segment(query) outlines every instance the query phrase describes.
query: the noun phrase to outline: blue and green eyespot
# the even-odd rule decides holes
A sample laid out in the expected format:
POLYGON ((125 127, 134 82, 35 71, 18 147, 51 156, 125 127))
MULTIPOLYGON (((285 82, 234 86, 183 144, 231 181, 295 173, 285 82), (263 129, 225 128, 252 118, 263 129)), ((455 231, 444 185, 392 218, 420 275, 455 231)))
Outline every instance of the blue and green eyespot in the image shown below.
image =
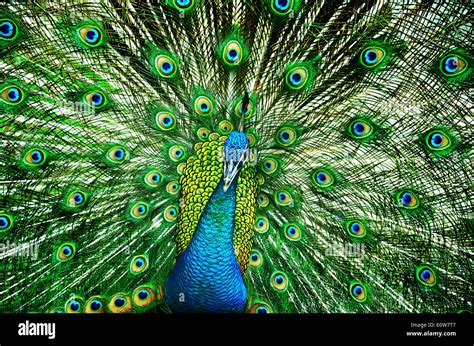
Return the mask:
POLYGON ((256 268, 260 267, 261 266, 263 262, 263 258, 261 252, 256 249, 252 249, 249 256, 249 263, 251 267, 256 268))
POLYGON ((9 230, 13 228, 14 222, 13 216, 9 214, 4 213, 0 213, 0 234, 9 230))
POLYGON ((21 27, 17 21, 13 19, 8 16, 4 16, 1 12, 0 14, 0 47, 5 47, 14 44, 20 37, 22 33, 21 27))
POLYGON ((87 301, 85 305, 85 313, 104 313, 105 311, 105 305, 106 301, 105 297, 101 296, 91 296, 87 301))
POLYGON ((167 193, 171 195, 175 195, 179 192, 180 188, 179 182, 177 181, 171 181, 166 185, 166 189, 167 193))
POLYGON ((381 47, 371 46, 373 47, 368 47, 362 50, 362 51, 359 58, 360 59, 360 63, 365 67, 371 69, 377 66, 382 63, 386 55, 386 51, 382 48, 381 47))
POLYGON ((166 221, 171 222, 175 221, 177 219, 178 215, 178 210, 177 206, 173 205, 169 205, 171 206, 166 207, 164 211, 163 215, 166 221))
POLYGON ((301 232, 300 228, 297 224, 292 223, 284 225, 284 234, 287 239, 293 241, 297 241, 301 239, 301 232))
POLYGON ((261 164, 262 169, 266 174, 271 175, 278 171, 279 166, 279 162, 276 159, 272 158, 266 158, 261 164))
POLYGON ((419 205, 419 201, 417 196, 414 192, 407 190, 402 190, 396 194, 396 199, 398 203, 399 206, 406 209, 414 209, 418 207, 419 205))
POLYGON ((192 10, 196 4, 196 0, 169 0, 169 4, 176 9, 180 11, 184 11, 184 12, 192 10))
POLYGON ((83 97, 83 101, 86 105, 94 108, 94 110, 98 111, 105 108, 108 105, 109 101, 108 97, 101 91, 97 90, 92 90, 85 93, 84 93, 83 97))
POLYGON ((437 278, 435 272, 431 267, 427 266, 418 266, 416 270, 416 275, 418 282, 426 286, 431 287, 436 285, 437 283, 437 278))
POLYGON ((312 175, 312 180, 316 186, 318 188, 325 191, 326 190, 330 190, 333 186, 335 181, 335 177, 332 172, 326 169, 322 168, 321 169, 317 169, 312 175))
POLYGON ((296 65, 287 68, 286 76, 285 80, 287 87, 293 90, 300 90, 310 83, 309 82, 311 76, 311 71, 309 67, 305 65, 296 65))
POLYGON ((65 312, 68 313, 82 313, 82 312, 84 308, 84 299, 81 297, 77 296, 73 296, 67 300, 65 304, 65 312))
POLYGON ((263 216, 257 216, 256 219, 254 227, 255 231, 259 233, 265 233, 268 231, 269 227, 269 222, 267 217, 263 216))
POLYGON ((278 145, 285 147, 289 147, 295 144, 297 139, 297 132, 294 128, 287 126, 285 126, 278 130, 275 138, 278 145))
POLYGON ((88 49, 104 46, 106 43, 106 39, 105 35, 104 30, 100 24, 91 21, 80 23, 73 28, 73 34, 75 38, 77 43, 82 47, 88 49))
POLYGON ((0 105, 3 105, 4 108, 8 110, 17 107, 23 103, 27 99, 27 94, 24 89, 15 84, 6 83, 0 86, 0 105))
POLYGON ((436 155, 445 155, 451 153, 455 145, 455 141, 453 136, 452 136, 442 129, 433 129, 426 134, 424 138, 424 145, 427 150, 432 153, 436 155))
POLYGON ((12 40, 17 36, 18 32, 18 27, 16 23, 12 20, 6 18, 2 18, 1 20, 0 18, 0 39, 8 40, 12 40))
POLYGON ((206 116, 212 114, 214 107, 214 103, 213 101, 210 97, 203 95, 196 97, 194 101, 194 108, 195 112, 199 115, 206 116))
POLYGON ((247 51, 242 42, 238 37, 234 35, 229 38, 224 42, 219 50, 222 59, 226 65, 230 67, 234 67, 239 66, 243 62, 247 55, 247 51))
POLYGON ((58 248, 56 252, 56 258, 57 260, 62 262, 70 260, 75 256, 76 252, 76 246, 75 244, 70 242, 66 242, 66 243, 61 244, 58 248))
POLYGON ((166 78, 172 78, 176 75, 178 68, 178 66, 176 62, 171 56, 162 54, 160 54, 155 57, 155 67, 157 72, 161 77, 166 78))
POLYGON ((47 161, 48 156, 48 152, 40 148, 30 148, 24 151, 22 155, 21 166, 25 168, 35 168, 43 166, 47 161))
POLYGON ((133 257, 130 263, 130 271, 132 274, 136 274, 144 272, 148 267, 149 261, 148 262, 148 257, 145 255, 140 255, 133 257))
POLYGON ((367 232, 367 228, 364 222, 360 220, 350 220, 345 223, 346 232, 347 231, 350 237, 357 238, 362 238, 366 236, 367 232))
POLYGON ((142 201, 131 202, 128 208, 128 214, 129 218, 133 221, 140 221, 144 219, 148 216, 150 210, 150 206, 147 202, 142 201))
POLYGON ((293 205, 294 200, 290 192, 286 190, 277 190, 274 195, 275 203, 280 206, 289 206, 293 205))
POLYGON ((449 78, 452 77, 457 76, 466 72, 468 68, 468 62, 461 56, 457 54, 452 53, 447 55, 440 60, 439 68, 441 72, 444 76, 449 78))
POLYGON ((146 187, 153 188, 160 186, 163 180, 163 175, 159 170, 155 169, 148 169, 150 170, 146 171, 143 177, 143 183, 144 181, 146 187))
POLYGON ((367 120, 359 118, 355 118, 357 119, 352 120, 349 124, 348 130, 349 134, 353 139, 366 141, 370 139, 374 134, 374 127, 371 122, 367 120))
POLYGON ((257 198, 257 202, 260 207, 264 208, 268 206, 269 204, 269 200, 268 196, 264 193, 263 192, 259 194, 258 194, 257 198))
POLYGON ((284 16, 295 10, 296 10, 297 6, 299 2, 298 0, 269 0, 273 13, 279 16, 284 16))
POLYGON ((174 162, 178 162, 186 158, 187 153, 185 149, 182 145, 172 145, 168 150, 168 155, 170 159, 174 162))
POLYGON ((109 298, 109 300, 107 304, 107 310, 112 313, 128 313, 132 311, 132 305, 130 297, 127 294, 123 293, 117 293, 109 298))
POLYGON ((349 288, 350 294, 353 299, 358 302, 364 302, 367 300, 368 294, 366 286, 362 283, 353 281, 355 282, 351 282, 349 288))
POLYGON ((132 301, 135 307, 140 308, 138 309, 143 308, 149 306, 154 303, 156 299, 156 295, 152 287, 148 286, 141 286, 136 288, 133 292, 132 297, 132 301))
POLYGON ((176 124, 177 125, 175 116, 169 111, 163 110, 158 110, 154 116, 153 122, 155 125, 157 129, 167 132, 176 128, 176 124))
POLYGON ((287 289, 288 285, 288 278, 286 274, 278 271, 272 274, 270 282, 271 282, 271 286, 277 291, 284 291, 287 289))
POLYGON ((113 145, 106 151, 105 158, 105 162, 113 166, 120 165, 127 161, 129 158, 129 152, 124 146, 120 145, 113 145))
POLYGON ((68 190, 64 196, 63 201, 63 207, 65 210, 72 211, 76 211, 85 207, 87 203, 89 198, 89 194, 86 192, 82 190, 74 188, 72 188, 68 190))
POLYGON ((245 110, 242 109, 243 103, 243 98, 241 98, 237 99, 234 103, 234 114, 237 119, 240 119, 243 115, 245 119, 249 119, 253 116, 254 112, 254 108, 255 100, 252 96, 250 96, 248 106, 247 104, 247 109, 245 110))
POLYGON ((228 135, 232 132, 234 128, 231 122, 227 120, 224 120, 220 122, 218 126, 219 132, 223 135, 228 135))
POLYGON ((251 313, 260 314, 265 314, 272 313, 272 309, 270 305, 264 302, 259 302, 254 304, 249 308, 249 312, 251 313))

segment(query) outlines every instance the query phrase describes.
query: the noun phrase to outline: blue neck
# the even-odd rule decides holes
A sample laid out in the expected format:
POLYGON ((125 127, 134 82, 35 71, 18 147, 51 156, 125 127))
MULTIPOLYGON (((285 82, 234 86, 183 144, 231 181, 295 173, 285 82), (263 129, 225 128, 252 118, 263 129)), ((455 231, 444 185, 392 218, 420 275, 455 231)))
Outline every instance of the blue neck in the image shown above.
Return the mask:
POLYGON ((234 219, 236 203, 236 183, 231 184, 225 193, 223 189, 223 181, 221 180, 204 209, 203 213, 189 245, 178 259, 166 283, 165 292, 166 301, 173 311, 188 312, 242 312, 245 307, 247 293, 240 269, 234 251, 233 239, 234 219))

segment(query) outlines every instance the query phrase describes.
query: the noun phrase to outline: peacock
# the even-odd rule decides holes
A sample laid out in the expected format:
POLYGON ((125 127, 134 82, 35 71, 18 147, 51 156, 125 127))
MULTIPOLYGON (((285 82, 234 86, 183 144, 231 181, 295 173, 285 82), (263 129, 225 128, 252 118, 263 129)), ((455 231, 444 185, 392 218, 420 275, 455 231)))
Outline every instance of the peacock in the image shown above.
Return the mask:
POLYGON ((36 1, 2 1, 0 12, 0 311, 36 313, 163 313, 183 312, 242 313, 447 313, 472 311, 472 109, 473 46, 472 5, 467 2, 258 0, 101 0, 36 1))

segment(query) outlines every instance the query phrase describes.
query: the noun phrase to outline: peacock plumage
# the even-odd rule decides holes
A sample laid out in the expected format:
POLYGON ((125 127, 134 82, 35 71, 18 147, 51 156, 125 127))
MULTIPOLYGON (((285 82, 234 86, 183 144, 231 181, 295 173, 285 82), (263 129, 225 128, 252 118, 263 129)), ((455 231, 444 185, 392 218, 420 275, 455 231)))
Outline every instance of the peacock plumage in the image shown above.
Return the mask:
POLYGON ((250 0, 176 0, 158 1, 118 0, 44 1, 6 1, 0 4, 0 312, 256 312, 451 312, 472 310, 472 71, 472 5, 460 2, 368 1, 250 0))

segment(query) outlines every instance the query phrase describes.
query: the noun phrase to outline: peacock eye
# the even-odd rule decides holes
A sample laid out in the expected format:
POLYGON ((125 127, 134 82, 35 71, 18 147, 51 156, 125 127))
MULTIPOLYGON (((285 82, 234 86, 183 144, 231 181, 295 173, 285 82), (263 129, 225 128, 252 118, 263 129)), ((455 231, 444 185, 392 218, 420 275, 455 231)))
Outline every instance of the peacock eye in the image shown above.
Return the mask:
POLYGON ((103 31, 99 27, 94 25, 87 24, 79 27, 77 32, 82 45, 88 48, 96 47, 102 45, 104 42, 104 36, 103 31))
POLYGON ((130 271, 134 274, 140 273, 144 271, 148 268, 148 260, 147 256, 143 255, 139 255, 134 257, 131 261, 130 266, 130 271))
POLYGON ((94 107, 98 110, 104 106, 108 101, 107 99, 103 93, 99 91, 93 91, 84 95, 84 102, 89 105, 94 107))
POLYGON ((72 296, 65 304, 65 309, 66 313, 81 313, 83 308, 84 302, 82 298, 78 296, 72 296))
POLYGON ((249 263, 252 267, 257 268, 261 266, 263 261, 262 255, 261 254, 258 250, 254 249, 253 249, 250 254, 249 259, 249 263))
POLYGON ((178 193, 179 189, 179 185, 177 181, 171 181, 173 182, 169 182, 166 187, 166 191, 170 194, 174 195, 174 194, 178 193))
POLYGON ((106 310, 104 308, 105 300, 103 297, 99 296, 94 296, 90 298, 89 298, 86 304, 85 312, 88 313, 102 313, 106 310))
POLYGON ((284 233, 286 238, 292 241, 295 241, 300 240, 301 235, 300 233, 300 229, 297 225, 293 224, 287 224, 284 229, 284 233))
POLYGON ((290 193, 284 190, 280 190, 275 193, 275 201, 278 205, 283 206, 287 206, 293 203, 293 199, 290 193))
POLYGON ((242 53, 242 47, 241 45, 238 41, 234 40, 230 40, 225 46, 222 53, 222 58, 226 64, 233 66, 238 65, 240 64, 243 58, 242 53))
POLYGON ((468 63, 460 56, 456 54, 450 54, 443 58, 440 63, 440 70, 445 76, 450 77, 458 75, 465 72, 467 69, 468 63))
POLYGON ((255 225, 255 231, 257 231, 259 233, 264 233, 268 231, 269 227, 269 222, 267 218, 263 216, 259 216, 256 218, 255 225))
POLYGON ((270 306, 264 303, 258 303, 253 305, 252 305, 249 310, 250 313, 263 314, 271 313, 271 309, 270 306))
POLYGON ((269 199, 266 194, 262 193, 260 193, 257 198, 257 201, 260 207, 264 207, 268 206, 269 202, 269 199))
POLYGON ((290 146, 295 143, 296 139, 296 131, 293 129, 288 127, 284 127, 277 132, 276 137, 277 143, 285 147, 290 146))
POLYGON ((424 285, 429 286, 433 286, 436 284, 437 280, 435 273, 433 269, 427 266, 421 266, 416 269, 416 274, 418 281, 424 285))
POLYGON ((449 137, 443 132, 438 130, 439 131, 433 131, 429 133, 426 137, 426 142, 429 148, 436 151, 441 150, 447 149, 450 146, 451 142, 449 137))
POLYGON ((166 208, 164 212, 164 217, 166 221, 171 222, 176 220, 178 215, 178 210, 176 206, 172 205, 166 208))
POLYGON ((235 103, 234 110, 235 116, 240 119, 243 114, 245 118, 245 119, 249 119, 253 114, 253 107, 254 107, 252 99, 250 99, 246 109, 245 112, 243 111, 242 106, 243 100, 239 100, 239 101, 235 103))
POLYGON ((156 296, 153 290, 149 287, 139 287, 134 290, 132 298, 133 300, 134 305, 138 307, 144 307, 152 303, 156 297, 154 296, 156 296))
POLYGON ((113 313, 127 313, 132 311, 132 307, 130 297, 124 293, 120 293, 113 295, 109 300, 107 306, 109 311, 113 313))
POLYGON ((308 70, 304 67, 296 67, 289 70, 286 75, 286 83, 291 89, 298 90, 304 87, 306 84, 308 80, 308 74, 309 76, 308 70))
POLYGON ((74 244, 70 243, 65 243, 60 246, 59 247, 57 251, 56 258, 60 261, 65 261, 69 260, 73 258, 76 252, 76 248, 74 244))
POLYGON ((275 173, 278 168, 278 161, 272 158, 267 158, 269 159, 264 160, 262 164, 262 168, 265 173, 270 175, 274 173, 275 173))
POLYGON ((365 121, 361 120, 355 120, 350 124, 349 128, 350 134, 351 134, 353 138, 360 139, 366 138, 370 136, 373 132, 373 128, 370 124, 365 121))
POLYGON ((370 68, 372 68, 378 65, 382 62, 385 55, 385 51, 381 48, 375 47, 370 47, 363 50, 360 56, 360 60, 363 66, 370 68))
POLYGON ((174 0, 174 4, 177 9, 185 11, 191 9, 194 5, 194 0, 174 0))
POLYGON ((418 200, 414 193, 410 191, 403 191, 398 193, 397 198, 399 202, 399 205, 403 207, 403 208, 412 209, 418 207, 418 200))
POLYGON ((199 139, 203 140, 207 140, 210 134, 210 130, 204 127, 200 127, 196 133, 199 139))
POLYGON ((334 176, 329 172, 325 170, 321 169, 312 174, 312 179, 316 186, 322 189, 329 189, 334 183, 334 176))
POLYGON ((220 132, 224 135, 227 135, 231 133, 233 129, 233 126, 231 122, 227 120, 224 120, 219 123, 219 128, 220 132))
POLYGON ((130 214, 131 218, 135 220, 139 220, 143 219, 147 216, 149 211, 149 207, 147 203, 143 202, 139 201, 141 202, 136 202, 131 204, 130 209, 130 214))
POLYGON ((353 299, 359 302, 363 302, 367 299, 366 288, 363 284, 355 282, 350 285, 350 293, 353 299))
POLYGON ((7 214, 0 214, 0 234, 1 232, 5 232, 7 231, 13 227, 13 218, 11 215, 7 214))
POLYGON ((205 96, 201 96, 197 97, 194 103, 194 108, 196 112, 200 115, 208 115, 212 112, 213 108, 213 104, 209 97, 205 96))
POLYGON ((155 116, 155 122, 158 128, 163 131, 168 131, 174 129, 176 125, 176 120, 174 116, 171 112, 165 111, 159 111, 155 116))
POLYGON ((175 61, 170 57, 166 55, 158 55, 155 59, 155 65, 158 72, 161 77, 168 78, 174 77, 177 71, 177 65, 175 61))
POLYGON ((286 289, 288 285, 288 279, 286 275, 282 272, 277 272, 273 274, 271 278, 271 284, 274 289, 278 291, 282 291, 286 289))
POLYGON ((15 38, 18 28, 16 24, 12 21, 8 19, 3 19, 1 20, 0 21, 0 38, 5 39, 11 40, 11 39, 15 38))
POLYGON ((148 172, 147 172, 144 177, 144 181, 146 185, 147 186, 152 187, 156 187, 160 185, 163 179, 163 176, 160 171, 156 170, 152 170, 148 172))
POLYGON ((290 13, 293 8, 293 6, 294 0, 271 0, 271 5, 272 9, 276 14, 281 15, 285 15, 289 13, 290 13))
POLYGON ((88 195, 85 192, 77 190, 73 190, 66 194, 65 199, 65 207, 70 210, 80 208, 85 206, 87 202, 88 195))
POLYGON ((39 167, 46 163, 47 153, 43 150, 38 148, 34 148, 32 149, 27 150, 23 156, 23 162, 26 166, 31 167, 39 167))
POLYGON ((120 164, 126 161, 127 160, 129 155, 127 150, 124 147, 120 146, 115 146, 108 150, 106 157, 110 163, 115 164, 120 164))
POLYGON ((365 225, 361 222, 356 220, 352 220, 346 223, 346 229, 351 237, 360 238, 364 237, 366 234, 366 229, 365 225))
POLYGON ((170 147, 168 151, 169 158, 173 161, 176 162, 182 160, 185 156, 186 152, 184 148, 180 145, 175 145, 171 147, 170 147))
POLYGON ((11 85, 6 87, 1 90, 1 98, 3 102, 10 106, 14 106, 20 104, 25 98, 25 94, 22 89, 16 86, 11 86, 11 85))

